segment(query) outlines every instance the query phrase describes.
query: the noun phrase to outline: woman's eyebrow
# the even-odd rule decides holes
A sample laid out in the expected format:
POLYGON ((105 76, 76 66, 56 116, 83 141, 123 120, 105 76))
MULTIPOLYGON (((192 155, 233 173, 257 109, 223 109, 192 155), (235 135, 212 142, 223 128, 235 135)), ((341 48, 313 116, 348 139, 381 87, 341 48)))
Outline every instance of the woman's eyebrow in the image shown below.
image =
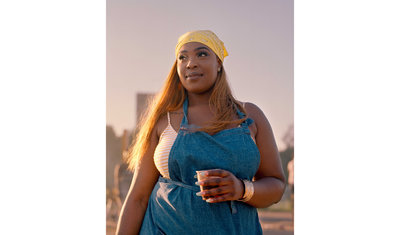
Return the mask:
MULTIPOLYGON (((197 50, 205 49, 209 51, 211 51, 206 47, 204 47, 202 46, 197 48, 193 51, 199 51, 197 50)), ((180 53, 186 53, 189 51, 185 50, 181 50, 183 51, 180 51, 180 53)))
POLYGON ((209 51, 210 50, 206 47, 202 47, 204 46, 200 47, 199 47, 195 49, 195 51, 203 49, 205 49, 209 51))

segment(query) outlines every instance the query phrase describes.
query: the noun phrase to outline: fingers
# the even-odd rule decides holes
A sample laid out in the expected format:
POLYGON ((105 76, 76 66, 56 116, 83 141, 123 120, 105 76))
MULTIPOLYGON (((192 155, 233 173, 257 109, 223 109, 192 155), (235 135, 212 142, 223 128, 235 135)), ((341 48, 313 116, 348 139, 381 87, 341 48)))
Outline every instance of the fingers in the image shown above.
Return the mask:
POLYGON ((195 194, 198 196, 202 196, 203 200, 205 200, 210 203, 222 202, 223 201, 235 200, 241 196, 240 193, 242 185, 240 181, 230 172, 225 170, 219 169, 213 169, 209 170, 205 170, 200 172, 197 172, 199 181, 195 183, 200 186, 201 191, 195 194))
POLYGON ((228 171, 220 169, 213 169, 205 171, 204 172, 205 176, 209 177, 211 176, 226 177, 230 175, 231 173, 228 171))
POLYGON ((196 193, 197 196, 201 196, 203 200, 205 200, 208 202, 213 202, 211 203, 218 202, 232 200, 236 200, 236 195, 238 191, 235 186, 234 184, 226 184, 228 185, 223 185, 211 187, 211 186, 206 187, 206 186, 201 187, 202 189, 201 191, 196 193))
POLYGON ((206 202, 211 203, 216 203, 226 201, 230 201, 231 199, 232 201, 231 196, 230 194, 223 194, 225 195, 220 195, 215 197, 209 198, 206 200, 206 202))
POLYGON ((198 196, 203 196, 201 197, 208 199, 206 198, 214 197, 223 196, 221 195, 228 196, 232 194, 231 192, 232 188, 233 187, 227 186, 221 186, 219 187, 210 189, 198 192, 198 193, 195 194, 198 196))
POLYGON ((198 183, 195 184, 205 186, 211 186, 226 185, 232 183, 232 180, 230 176, 233 174, 228 171, 220 169, 210 169, 212 170, 201 171, 201 177, 199 179, 198 183))
POLYGON ((210 177, 203 180, 196 182, 197 185, 202 186, 220 186, 232 184, 233 182, 232 178, 228 178, 214 177, 210 177))

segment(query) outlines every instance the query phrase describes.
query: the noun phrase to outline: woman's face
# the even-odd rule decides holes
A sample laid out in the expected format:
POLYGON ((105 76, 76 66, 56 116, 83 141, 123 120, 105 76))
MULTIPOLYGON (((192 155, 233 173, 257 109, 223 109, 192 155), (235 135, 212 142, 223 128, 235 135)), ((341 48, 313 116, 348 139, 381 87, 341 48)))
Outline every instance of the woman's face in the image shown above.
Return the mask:
POLYGON ((213 86, 215 82, 217 77, 218 69, 221 68, 221 63, 218 59, 216 55, 210 48, 203 44, 198 42, 191 42, 183 45, 180 50, 178 54, 177 63, 177 71, 181 82, 184 87, 188 92, 200 94, 209 91, 213 86))

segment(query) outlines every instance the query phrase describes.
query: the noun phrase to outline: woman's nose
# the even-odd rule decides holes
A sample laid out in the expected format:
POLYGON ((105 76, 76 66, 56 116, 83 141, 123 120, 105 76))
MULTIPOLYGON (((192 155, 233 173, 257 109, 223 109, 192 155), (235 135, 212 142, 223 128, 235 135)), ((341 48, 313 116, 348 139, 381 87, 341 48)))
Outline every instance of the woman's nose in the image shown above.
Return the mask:
POLYGON ((188 62, 186 66, 188 69, 192 69, 197 67, 197 62, 195 58, 189 58, 188 62))

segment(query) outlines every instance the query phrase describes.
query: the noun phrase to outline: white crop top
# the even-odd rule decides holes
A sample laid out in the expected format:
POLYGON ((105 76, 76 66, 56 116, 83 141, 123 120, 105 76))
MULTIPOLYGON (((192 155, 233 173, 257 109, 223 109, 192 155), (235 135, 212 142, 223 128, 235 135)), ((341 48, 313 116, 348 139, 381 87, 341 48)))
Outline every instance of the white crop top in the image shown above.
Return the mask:
POLYGON ((168 164, 168 159, 171 148, 173 145, 177 136, 177 133, 173 128, 170 122, 170 116, 168 111, 167 115, 168 119, 168 124, 166 128, 162 133, 160 137, 159 142, 155 150, 154 155, 154 160, 156 167, 162 176, 166 178, 171 178, 169 177, 168 164))
MULTIPOLYGON (((170 116, 169 112, 167 112, 168 122, 168 124, 160 136, 158 145, 157 146, 155 150, 153 158, 154 158, 154 162, 156 167, 162 176, 169 179, 170 178, 169 173, 168 164, 169 154, 178 134, 177 133, 173 128, 170 121, 170 116)), ((251 136, 254 142, 256 142, 252 136, 251 136)))

